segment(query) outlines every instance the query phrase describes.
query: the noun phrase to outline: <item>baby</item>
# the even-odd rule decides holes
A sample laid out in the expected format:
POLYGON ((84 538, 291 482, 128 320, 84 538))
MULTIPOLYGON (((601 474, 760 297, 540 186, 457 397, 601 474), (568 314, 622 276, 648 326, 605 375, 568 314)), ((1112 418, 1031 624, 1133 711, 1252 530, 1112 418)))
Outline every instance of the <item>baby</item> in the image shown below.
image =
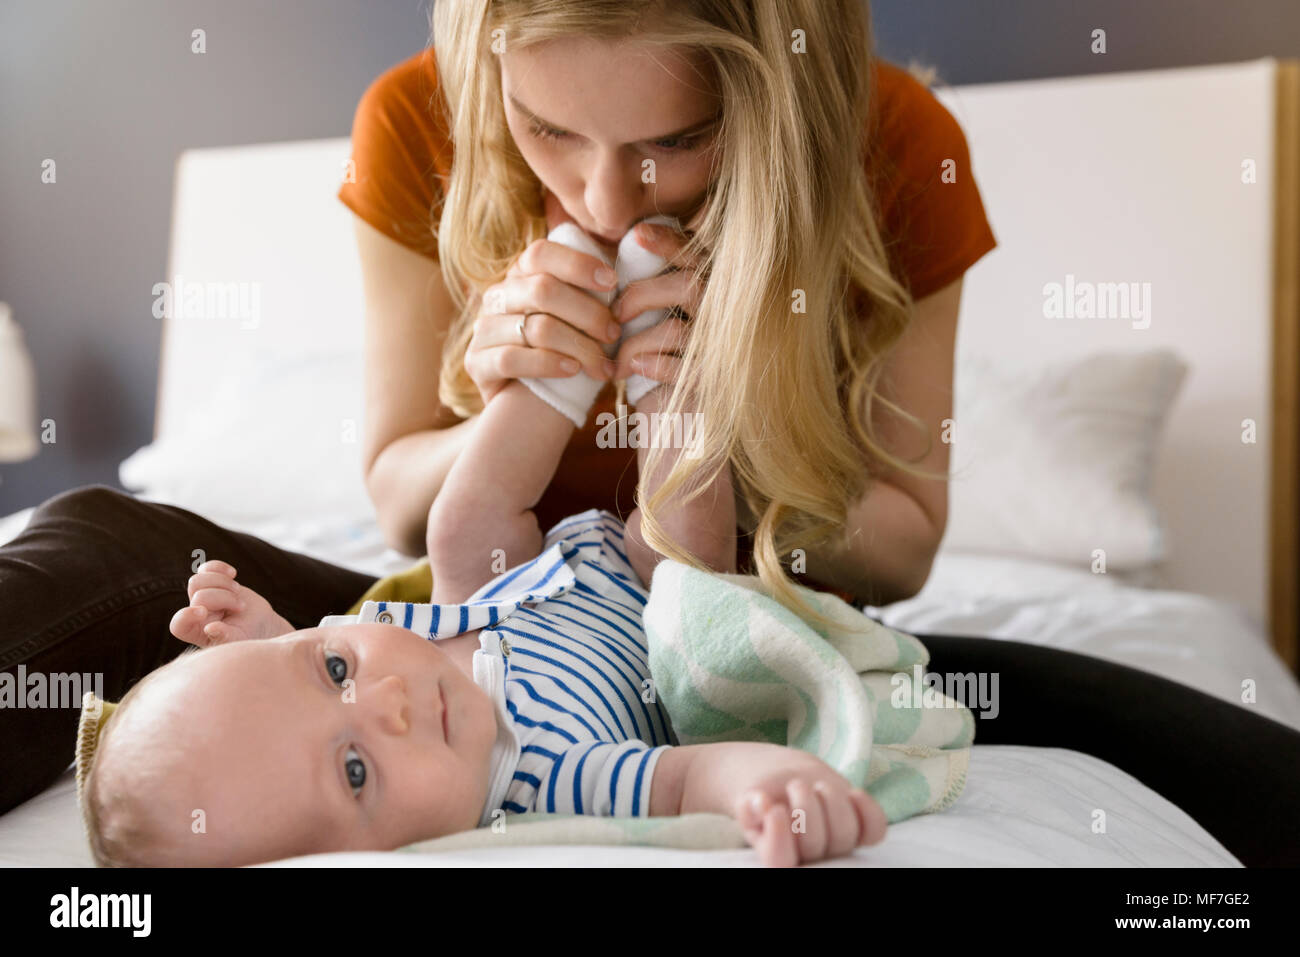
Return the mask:
MULTIPOLYGON (((327 851, 388 849, 489 824, 505 813, 537 812, 652 817, 707 811, 733 815, 765 864, 787 865, 845 854, 883 839, 887 819, 878 804, 815 756, 773 744, 743 742, 680 746, 651 688, 641 616, 656 556, 638 536, 638 512, 626 523, 596 508, 560 522, 542 537, 532 508, 550 480, 585 400, 542 396, 531 382, 516 381, 495 394, 447 477, 430 512, 428 542, 434 589, 430 604, 366 602, 357 616, 328 616, 318 627, 296 630, 221 561, 206 562, 189 581, 189 605, 175 614, 170 630, 193 647, 128 691, 105 724, 83 780, 83 812, 97 863, 124 865, 239 865, 327 851)), ((703 495, 664 511, 666 530, 694 554, 720 553, 715 543, 731 538, 731 558, 717 570, 734 571, 734 500, 726 470, 703 495)), ((664 391, 651 382, 637 409, 652 413, 664 391)))

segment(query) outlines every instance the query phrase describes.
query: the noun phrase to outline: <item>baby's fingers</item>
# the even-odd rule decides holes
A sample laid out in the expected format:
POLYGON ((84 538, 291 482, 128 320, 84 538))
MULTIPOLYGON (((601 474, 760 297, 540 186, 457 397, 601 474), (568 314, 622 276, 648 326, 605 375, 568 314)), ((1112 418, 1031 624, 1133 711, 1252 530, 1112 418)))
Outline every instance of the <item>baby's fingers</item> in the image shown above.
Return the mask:
POLYGON ((223 621, 210 621, 203 629, 211 644, 223 644, 243 640, 243 633, 223 621))
POLYGON ((752 792, 742 800, 736 815, 748 843, 756 849, 764 866, 788 867, 798 865, 799 859, 795 836, 791 827, 791 818, 789 810, 782 802, 769 807, 765 796, 759 796, 757 792, 752 792), (757 802, 751 799, 757 795, 757 802))
POLYGON ((784 804, 777 804, 767 809, 763 817, 762 835, 758 849, 764 865, 770 867, 793 867, 799 864, 800 860, 796 837, 791 826, 791 815, 789 810, 784 804))
POLYGON ((213 613, 222 614, 233 614, 244 610, 244 602, 231 591, 220 588, 201 588, 191 594, 191 606, 201 605, 213 613))
POLYGON ((202 563, 196 570, 196 572, 211 572, 221 574, 233 579, 237 573, 235 568, 230 564, 220 560, 209 560, 202 563))
POLYGON ((826 856, 829 839, 827 819, 821 796, 813 790, 809 782, 799 777, 788 782, 786 789, 792 811, 790 826, 798 836, 799 859, 803 861, 820 860, 826 856))
POLYGON ((219 572, 211 571, 200 571, 190 577, 187 583, 187 592, 192 599, 197 591, 204 589, 218 589, 233 593, 241 587, 229 576, 219 572))
POLYGON ((888 824, 887 816, 877 801, 864 791, 856 788, 849 792, 858 815, 861 827, 860 845, 870 845, 878 843, 884 838, 888 824))
POLYGON ((178 610, 172 617, 169 627, 171 633, 177 638, 185 642, 203 647, 211 643, 209 637, 203 632, 204 625, 209 617, 208 612, 203 607, 189 606, 178 610))
POLYGON ((831 786, 822 781, 816 781, 812 786, 814 791, 820 795, 826 816, 828 838, 824 857, 833 858, 849 854, 860 841, 862 830, 858 812, 853 802, 851 789, 845 786, 831 786))

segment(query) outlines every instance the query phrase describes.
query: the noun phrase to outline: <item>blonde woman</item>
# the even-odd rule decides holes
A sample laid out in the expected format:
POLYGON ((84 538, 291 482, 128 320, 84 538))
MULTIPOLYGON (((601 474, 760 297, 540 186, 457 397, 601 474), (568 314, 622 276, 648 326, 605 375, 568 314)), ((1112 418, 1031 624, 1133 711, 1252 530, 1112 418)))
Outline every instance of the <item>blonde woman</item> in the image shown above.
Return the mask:
MULTIPOLYGON (((640 555, 756 574, 793 608, 792 580, 878 606, 915 594, 925 581, 945 527, 954 340, 964 272, 994 246, 961 129, 920 81, 874 56, 866 0, 435 0, 431 48, 379 76, 361 100, 353 126, 353 171, 338 195, 354 212, 366 294, 366 481, 387 540, 421 556, 438 492, 489 401, 512 380, 558 381, 581 374, 603 383, 581 427, 575 428, 531 517, 538 535, 563 517, 597 506, 623 516, 640 555), (692 456, 607 442, 620 382, 637 373, 659 383, 655 409, 698 416, 692 456), (613 284, 596 272, 636 223, 663 214, 684 228, 651 228, 641 242, 674 268, 631 285, 606 307, 613 284), (552 227, 571 221, 597 243, 595 256, 547 239, 552 227), (653 327, 624 337, 623 322, 653 310, 674 310, 653 327)), ((184 648, 167 633, 172 612, 185 604, 194 543, 240 569, 240 578, 300 629, 351 606, 372 580, 218 527, 196 515, 93 486, 51 498, 0 556, 0 597, 10 616, 0 643, 0 668, 101 673, 110 700, 184 648)), ((980 721, 976 742, 1051 745, 1088 751, 1125 769, 1173 799, 1247 863, 1298 863, 1300 827, 1288 804, 1298 788, 1300 733, 1244 709, 1131 668, 1016 642, 924 635, 934 671, 1000 673, 999 717, 980 721), (1208 778, 1189 771, 1210 759, 1219 773, 1208 778)), ((0 731, 0 812, 41 791, 70 761, 76 711, 16 710, 0 731)))
MULTIPOLYGON (((410 554, 422 554, 429 507, 485 401, 512 377, 566 377, 565 358, 594 378, 617 380, 644 369, 654 380, 691 380, 701 433, 676 482, 729 469, 740 526, 740 564, 789 598, 783 564, 799 561, 800 581, 879 605, 915 594, 927 576, 946 521, 948 448, 941 434, 951 410, 952 353, 963 271, 994 246, 960 129, 934 97, 905 71, 872 57, 867 6, 856 0, 752 3, 472 2, 434 4, 433 47, 381 76, 362 99, 353 130, 355 179, 339 195, 354 212, 366 281, 368 342, 367 480, 389 541, 410 554), (638 220, 668 214, 686 224, 686 234, 651 227, 647 246, 684 269, 631 286, 607 311, 590 295, 598 262, 543 239, 556 220, 572 220, 609 251, 638 220), (655 307, 685 312, 621 343, 609 373, 603 347, 620 338, 617 322, 655 307), (945 164, 954 164, 955 183, 941 182, 945 164)), ((635 498, 637 450, 605 447, 601 432, 615 412, 613 380, 570 441, 536 513, 540 529, 593 504, 621 513, 657 552, 686 561, 671 537, 655 532, 662 513, 635 498)))

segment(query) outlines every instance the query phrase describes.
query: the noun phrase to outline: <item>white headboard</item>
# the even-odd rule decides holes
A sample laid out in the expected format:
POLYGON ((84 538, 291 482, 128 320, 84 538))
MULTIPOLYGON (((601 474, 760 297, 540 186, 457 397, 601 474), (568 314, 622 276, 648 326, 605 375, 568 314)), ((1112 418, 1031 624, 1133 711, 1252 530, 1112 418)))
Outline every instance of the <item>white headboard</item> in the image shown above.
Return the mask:
MULTIPOLYGON (((1276 61, 959 87, 936 93, 964 127, 971 148, 975 174, 1000 246, 966 274, 957 358, 990 353, 1027 365, 1101 349, 1175 348, 1190 365, 1155 472, 1155 497, 1166 523, 1171 558, 1159 572, 1160 584, 1238 601, 1261 620, 1289 630, 1270 587, 1270 556, 1271 453, 1294 457, 1294 392, 1283 403, 1285 435, 1276 435, 1273 331, 1276 308, 1274 250, 1276 61), (1042 318, 1042 286, 1068 276, 1103 282, 1140 281, 1152 284, 1151 327, 1135 331, 1127 321, 1050 321, 1042 318), (1258 445, 1241 443, 1241 421, 1258 422, 1258 445), (1243 185, 1240 170, 1244 159, 1255 160, 1259 181, 1243 185)), ((159 437, 181 427, 214 385, 213 376, 237 377, 267 358, 297 359, 308 353, 361 355, 363 301, 350 212, 334 197, 349 154, 347 139, 189 151, 178 162, 170 273, 189 280, 260 283, 258 322, 167 321, 156 419, 159 437)))
POLYGON ((177 162, 168 281, 183 286, 202 281, 208 290, 223 284, 247 284, 240 290, 257 309, 228 315, 189 316, 165 320, 155 427, 156 439, 180 427, 214 389, 214 375, 235 380, 266 361, 348 353, 360 357, 363 343, 363 293, 353 229, 353 215, 335 196, 350 156, 350 140, 345 138, 185 151, 177 162))
POLYGON ((967 132, 974 170, 999 246, 965 276, 956 361, 990 353, 1026 367, 1091 351, 1172 348, 1190 364, 1155 467, 1153 494, 1167 529, 1169 559, 1156 570, 1155 583, 1237 601, 1266 625, 1270 619, 1271 472, 1276 438, 1294 454, 1295 413, 1278 423, 1274 387, 1276 146, 1278 62, 1268 59, 1248 63, 968 86, 935 91, 967 132), (1129 320, 1043 319, 1043 286, 1075 281, 1151 283, 1150 327, 1140 330, 1129 320), (1244 419, 1257 422, 1257 444, 1242 444, 1244 419), (1258 181, 1242 183, 1242 163, 1253 159, 1258 181))

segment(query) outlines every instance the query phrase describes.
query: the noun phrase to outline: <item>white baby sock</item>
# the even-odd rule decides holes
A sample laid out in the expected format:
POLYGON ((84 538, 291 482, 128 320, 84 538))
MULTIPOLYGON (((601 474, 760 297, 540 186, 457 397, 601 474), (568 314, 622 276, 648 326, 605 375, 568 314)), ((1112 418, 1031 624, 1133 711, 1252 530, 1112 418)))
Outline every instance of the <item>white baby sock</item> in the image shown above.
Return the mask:
MULTIPOLYGON (((658 274, 667 263, 664 258, 640 245, 636 240, 633 231, 629 230, 620 243, 615 267, 618 275, 618 289, 620 293, 631 282, 650 278, 658 274)), ((661 322, 669 311, 665 309, 652 309, 622 323, 623 331, 619 343, 661 322)), ((639 374, 634 374, 625 379, 625 393, 630 404, 634 405, 650 391, 662 383, 639 374)), ((678 219, 657 214, 642 221, 652 224, 666 225, 675 229, 679 228, 678 219)))
MULTIPOLYGON (((570 419, 580 430, 584 425, 591 407, 606 382, 595 379, 580 369, 575 375, 565 377, 523 378, 519 379, 537 396, 570 419)), ((613 265, 597 244, 573 222, 558 224, 548 235, 547 239, 594 256, 613 269, 613 265)), ((608 306, 617 292, 617 288, 606 292, 585 290, 608 306)), ((618 342, 603 346, 607 356, 612 357, 617 354, 618 342)))
MULTIPOLYGON (((621 239, 615 263, 610 263, 608 258, 589 236, 573 223, 564 223, 554 227, 547 239, 592 255, 614 268, 618 276, 616 289, 602 293, 587 291, 608 306, 629 283, 653 277, 667 264, 664 258, 640 245, 631 230, 621 239)), ((592 405, 605 383, 581 371, 569 377, 519 379, 535 394, 572 421, 577 428, 582 428, 592 405)), ((620 341, 604 346, 605 355, 613 358, 624 340, 661 322, 669 311, 665 309, 651 309, 623 323, 620 341)), ((625 393, 629 403, 634 405, 661 382, 635 373, 625 380, 625 393)), ((679 221, 673 217, 658 215, 643 220, 648 223, 679 228, 679 221)))

